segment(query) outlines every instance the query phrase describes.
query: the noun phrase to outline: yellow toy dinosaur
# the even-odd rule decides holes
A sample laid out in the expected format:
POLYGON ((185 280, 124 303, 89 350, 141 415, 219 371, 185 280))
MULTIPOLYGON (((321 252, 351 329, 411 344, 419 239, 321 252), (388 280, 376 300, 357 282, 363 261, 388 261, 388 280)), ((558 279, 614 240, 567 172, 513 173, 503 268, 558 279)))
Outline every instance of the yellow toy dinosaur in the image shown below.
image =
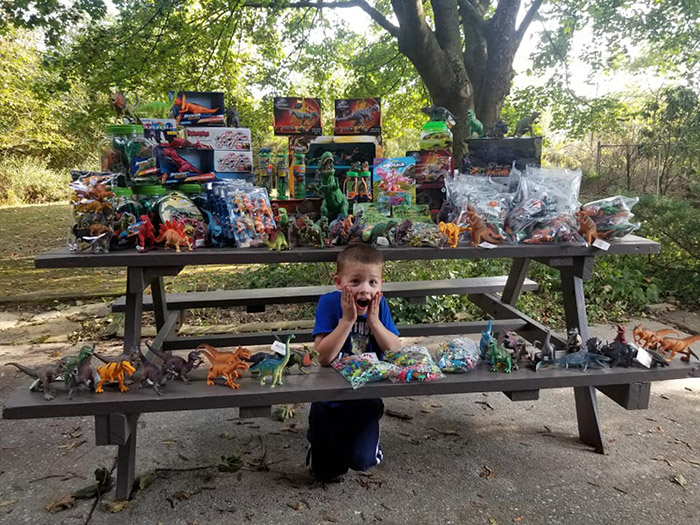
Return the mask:
POLYGON ((119 385, 120 392, 124 392, 128 391, 128 387, 125 386, 123 382, 126 375, 131 375, 136 371, 129 361, 123 360, 124 361, 110 362, 103 366, 99 366, 95 369, 101 378, 95 388, 96 393, 104 393, 103 386, 106 381, 110 383, 117 381, 119 385))
POLYGON ((166 221, 160 228, 160 235, 155 241, 159 243, 165 241, 165 249, 174 246, 177 252, 180 252, 180 246, 187 246, 188 251, 192 251, 192 246, 184 230, 184 225, 185 224, 173 221, 166 221))
POLYGON ((454 248, 458 247, 460 232, 467 231, 471 228, 465 227, 460 227, 454 223, 448 223, 440 222, 438 226, 444 240, 450 247, 454 248))

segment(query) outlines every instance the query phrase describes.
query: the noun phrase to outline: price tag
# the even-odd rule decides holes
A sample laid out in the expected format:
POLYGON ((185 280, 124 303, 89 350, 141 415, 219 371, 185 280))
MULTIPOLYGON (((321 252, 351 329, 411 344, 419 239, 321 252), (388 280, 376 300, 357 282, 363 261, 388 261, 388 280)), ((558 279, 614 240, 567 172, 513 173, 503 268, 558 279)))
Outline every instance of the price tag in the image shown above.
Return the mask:
POLYGON ((652 356, 647 350, 642 348, 638 348, 638 351, 635 359, 638 363, 647 368, 650 368, 652 363, 652 356))
POLYGON ((379 361, 377 355, 374 353, 364 353, 360 355, 362 359, 370 363, 378 363, 379 361))
POLYGON ((606 251, 610 248, 610 244, 607 242, 601 239, 597 239, 592 243, 592 247, 593 246, 600 249, 604 251, 606 251))
POLYGON ((494 244, 484 241, 477 246, 488 249, 492 249, 496 247, 494 244))
POLYGON ((274 352, 283 355, 287 354, 286 353, 286 344, 280 341, 276 341, 272 344, 271 348, 274 352))

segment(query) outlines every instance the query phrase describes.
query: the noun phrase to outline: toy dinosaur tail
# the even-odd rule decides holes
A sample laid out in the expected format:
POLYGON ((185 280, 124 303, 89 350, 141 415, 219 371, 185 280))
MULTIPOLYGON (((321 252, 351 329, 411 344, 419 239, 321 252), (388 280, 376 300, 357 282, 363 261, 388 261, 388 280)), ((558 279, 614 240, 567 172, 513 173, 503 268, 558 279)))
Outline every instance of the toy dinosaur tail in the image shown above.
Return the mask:
POLYGON ((7 362, 9 363, 5 363, 5 367, 10 365, 14 366, 22 372, 29 376, 36 377, 39 375, 37 370, 33 368, 25 366, 15 362, 7 362))
POLYGON ((167 357, 162 351, 154 349, 149 343, 145 342, 144 344, 146 345, 149 350, 150 351, 158 357, 164 360, 167 359, 168 355, 167 357))
POLYGON ((685 344, 690 345, 698 341, 700 341, 700 335, 695 335, 697 336, 691 336, 681 339, 685 344))

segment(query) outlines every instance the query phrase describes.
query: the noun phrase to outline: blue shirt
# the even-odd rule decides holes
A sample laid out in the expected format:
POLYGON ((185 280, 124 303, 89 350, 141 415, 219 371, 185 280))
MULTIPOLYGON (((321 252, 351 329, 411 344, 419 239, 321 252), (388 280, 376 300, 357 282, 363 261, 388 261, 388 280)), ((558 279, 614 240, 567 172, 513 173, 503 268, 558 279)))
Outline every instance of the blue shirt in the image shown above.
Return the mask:
MULTIPOLYGON (((340 358, 353 354, 358 355, 364 353, 375 353, 380 360, 382 352, 370 330, 366 315, 358 316, 338 356, 340 358)), ((342 317, 341 291, 334 291, 320 296, 315 316, 315 323, 312 335, 328 334, 337 327, 342 317)), ((378 317, 383 326, 393 333, 400 335, 391 315, 386 299, 382 297, 380 302, 379 313, 378 317)))

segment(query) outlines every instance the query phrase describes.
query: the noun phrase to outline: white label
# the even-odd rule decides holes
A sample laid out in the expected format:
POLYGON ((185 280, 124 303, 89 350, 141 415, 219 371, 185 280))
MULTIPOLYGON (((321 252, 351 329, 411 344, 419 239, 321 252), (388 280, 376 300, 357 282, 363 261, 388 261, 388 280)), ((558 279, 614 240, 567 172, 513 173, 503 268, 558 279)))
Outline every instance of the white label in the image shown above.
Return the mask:
POLYGON ((492 249, 496 247, 497 246, 493 244, 485 241, 482 241, 478 246, 483 248, 492 249))
POLYGON ((378 363, 379 361, 377 355, 374 353, 364 353, 360 355, 361 358, 366 361, 372 363, 378 363))
POLYGON ((642 348, 638 348, 637 355, 635 359, 638 363, 647 368, 650 368, 652 363, 652 357, 650 353, 646 350, 642 348))
POLYGON ((596 239, 592 244, 593 247, 596 247, 602 250, 606 251, 609 249, 610 245, 609 243, 601 239, 596 239))
POLYGON ((272 344, 271 348, 274 352, 283 355, 287 354, 286 353, 286 344, 280 341, 276 341, 272 344))

